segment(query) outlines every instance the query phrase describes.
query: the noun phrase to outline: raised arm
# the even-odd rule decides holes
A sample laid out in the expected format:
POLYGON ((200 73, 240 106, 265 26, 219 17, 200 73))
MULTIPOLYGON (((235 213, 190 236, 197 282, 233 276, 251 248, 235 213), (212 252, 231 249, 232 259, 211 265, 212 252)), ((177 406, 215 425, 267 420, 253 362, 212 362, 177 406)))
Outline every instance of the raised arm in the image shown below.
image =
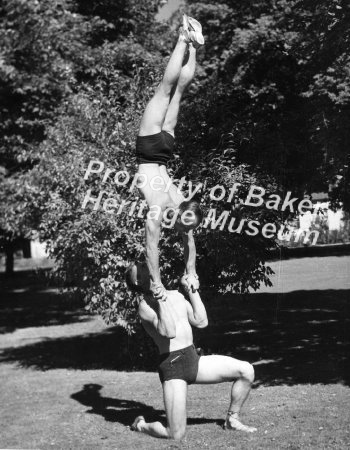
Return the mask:
POLYGON ((208 324, 208 320, 206 310, 199 293, 197 290, 194 293, 188 284, 186 275, 181 278, 181 283, 185 290, 188 298, 190 302, 187 302, 187 306, 188 318, 191 325, 200 328, 205 328, 208 324))
POLYGON ((139 314, 142 322, 146 330, 150 328, 154 330, 159 334, 164 337, 171 339, 176 338, 176 327, 174 319, 172 315, 171 309, 168 301, 156 301, 154 309, 150 307, 144 299, 140 304, 139 309, 139 314))
POLYGON ((146 223, 145 229, 146 241, 146 262, 150 273, 151 281, 151 289, 154 296, 157 300, 166 300, 166 292, 162 284, 160 276, 159 263, 159 248, 158 248, 160 236, 161 228, 161 219, 153 219, 147 218, 146 223))
POLYGON ((161 222, 158 220, 147 218, 146 223, 145 229, 146 245, 146 261, 150 274, 151 280, 155 283, 161 283, 160 273, 159 268, 159 251, 158 247, 160 236, 161 226, 161 222))
POLYGON ((191 277, 188 277, 188 282, 193 292, 199 289, 199 283, 198 278, 196 272, 196 248, 192 229, 188 232, 182 234, 183 238, 184 248, 185 270, 185 273, 191 277))

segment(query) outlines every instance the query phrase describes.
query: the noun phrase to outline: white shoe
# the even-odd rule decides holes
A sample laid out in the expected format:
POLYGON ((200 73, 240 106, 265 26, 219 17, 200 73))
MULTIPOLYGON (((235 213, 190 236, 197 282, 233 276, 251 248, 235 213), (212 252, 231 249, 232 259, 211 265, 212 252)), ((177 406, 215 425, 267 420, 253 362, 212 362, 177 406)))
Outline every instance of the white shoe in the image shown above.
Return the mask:
POLYGON ((200 23, 196 19, 187 16, 187 19, 190 26, 193 30, 197 32, 197 31, 202 32, 202 27, 200 23))
POLYGON ((193 44, 196 45, 204 45, 204 38, 201 32, 197 31, 190 31, 190 38, 193 44))
POLYGON ((188 32, 191 42, 198 45, 203 45, 204 43, 204 38, 202 32, 202 27, 200 23, 195 19, 186 15, 187 14, 183 14, 183 29, 188 32))
POLYGON ((185 31, 189 31, 189 19, 188 21, 189 17, 185 14, 183 14, 182 22, 183 22, 182 24, 184 32, 185 31))

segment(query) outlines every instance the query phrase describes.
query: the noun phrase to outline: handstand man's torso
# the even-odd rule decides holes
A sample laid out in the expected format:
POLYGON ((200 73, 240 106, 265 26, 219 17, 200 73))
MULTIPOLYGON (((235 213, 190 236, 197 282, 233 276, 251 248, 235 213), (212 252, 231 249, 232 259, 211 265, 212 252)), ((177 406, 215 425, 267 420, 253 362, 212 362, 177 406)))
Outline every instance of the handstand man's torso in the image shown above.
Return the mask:
POLYGON ((147 183, 141 188, 139 190, 146 201, 149 207, 156 205, 160 207, 163 212, 168 208, 176 208, 185 200, 184 197, 176 186, 172 182, 166 170, 165 166, 160 166, 157 164, 139 164, 138 173, 147 176, 147 183))

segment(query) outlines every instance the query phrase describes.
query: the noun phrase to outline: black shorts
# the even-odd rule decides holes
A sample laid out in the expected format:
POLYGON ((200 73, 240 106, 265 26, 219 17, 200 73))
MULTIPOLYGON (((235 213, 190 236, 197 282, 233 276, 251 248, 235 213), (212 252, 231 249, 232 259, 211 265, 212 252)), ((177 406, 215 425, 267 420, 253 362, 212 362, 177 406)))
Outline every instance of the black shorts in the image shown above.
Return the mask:
POLYGON ((161 383, 168 380, 175 379, 181 379, 190 384, 194 383, 196 379, 198 371, 198 363, 200 357, 193 344, 191 346, 165 354, 160 354, 160 362, 158 370, 161 383))
POLYGON ((163 165, 167 165, 168 161, 173 157, 174 137, 166 131, 162 130, 161 132, 156 134, 144 136, 138 136, 136 142, 136 156, 139 164, 145 164, 150 163, 163 165))

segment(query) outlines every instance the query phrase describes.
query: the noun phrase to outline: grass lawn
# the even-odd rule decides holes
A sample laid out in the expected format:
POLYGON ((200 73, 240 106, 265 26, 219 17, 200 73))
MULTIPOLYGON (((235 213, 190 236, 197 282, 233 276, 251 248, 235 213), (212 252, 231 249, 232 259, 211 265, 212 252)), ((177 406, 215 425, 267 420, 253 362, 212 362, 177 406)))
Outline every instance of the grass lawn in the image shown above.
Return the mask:
POLYGON ((100 369, 84 371, 78 370, 56 369, 48 371, 23 370, 4 363, 0 369, 2 414, 1 448, 108 449, 208 448, 273 449, 299 449, 303 448, 324 449, 328 448, 345 449, 350 445, 349 423, 350 417, 349 411, 350 393, 347 387, 340 385, 306 385, 262 387, 253 390, 242 417, 249 423, 258 427, 258 432, 252 436, 226 431, 221 428, 229 394, 229 384, 210 386, 190 386, 188 405, 188 430, 186 440, 181 444, 158 440, 130 431, 127 426, 139 413, 151 418, 164 419, 161 390, 157 374, 148 372, 127 373, 100 369))
POLYGON ((139 360, 133 353, 133 344, 115 328, 108 328, 96 317, 87 316, 81 305, 72 303, 54 289, 46 287, 28 274, 19 274, 8 282, 3 281, 0 305, 0 400, 0 448, 35 449, 156 449, 160 448, 263 449, 350 449, 350 396, 349 345, 347 331, 349 327, 349 257, 330 257, 326 258, 309 258, 273 263, 276 274, 274 287, 261 289, 260 293, 243 296, 214 296, 207 293, 206 299, 211 325, 196 333, 196 342, 205 352, 229 354, 255 363, 256 383, 243 411, 242 420, 259 428, 254 436, 225 431, 221 427, 228 403, 230 385, 190 386, 188 402, 188 430, 186 439, 181 443, 158 440, 129 431, 128 425, 141 413, 151 420, 164 418, 161 389, 153 360, 139 360))

